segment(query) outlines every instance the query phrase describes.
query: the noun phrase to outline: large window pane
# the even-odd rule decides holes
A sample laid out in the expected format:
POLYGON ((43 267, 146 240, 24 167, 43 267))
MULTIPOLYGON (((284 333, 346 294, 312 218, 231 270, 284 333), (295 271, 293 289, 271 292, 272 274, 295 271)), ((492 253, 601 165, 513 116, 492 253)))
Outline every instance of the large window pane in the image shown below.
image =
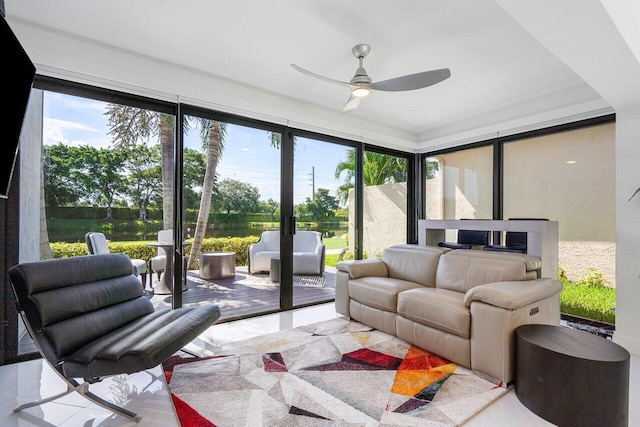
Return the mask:
POLYGON ((280 229, 280 135, 265 130, 189 115, 186 119, 189 125, 184 140, 184 153, 185 235, 192 244, 189 248, 187 267, 188 292, 183 295, 183 304, 197 304, 203 302, 213 302, 220 306, 223 320, 280 309, 280 286, 270 278, 270 259, 260 263, 254 256, 254 264, 250 266, 250 246, 258 242, 264 232, 270 232, 271 239, 263 249, 278 257, 280 229), (232 252, 236 264, 231 266, 223 260, 232 252))
POLYGON ((294 206, 297 225, 297 231, 294 237, 294 265, 293 289, 294 305, 307 304, 334 299, 335 285, 335 266, 339 260, 347 258, 353 253, 349 251, 348 243, 352 236, 348 225, 352 206, 349 201, 353 191, 353 162, 355 150, 350 147, 310 138, 294 137, 294 206), (305 230, 319 232, 325 247, 324 268, 319 274, 315 274, 315 266, 307 265, 303 258, 311 256, 297 251, 314 250, 300 233, 305 230))
MULTIPOLYGON (((425 159, 425 219, 492 219, 493 211, 493 146, 487 146, 478 148, 463 150, 431 157, 425 159)), ((446 230, 446 241, 456 242, 456 230, 446 230)))
MULTIPOLYGON (((44 208, 41 212, 40 243, 40 258, 55 258, 88 254, 92 252, 85 238, 88 231, 102 234, 106 240, 106 251, 126 253, 135 264, 134 271, 148 295, 152 292, 152 280, 147 261, 156 254, 158 249, 148 246, 162 228, 170 228, 173 220, 174 116, 150 110, 43 90, 43 111, 42 140, 44 208)), ((94 244, 93 252, 99 251, 94 244)))
POLYGON ((364 191, 363 222, 363 258, 378 258, 384 248, 400 243, 406 243, 407 229, 407 159, 395 156, 365 151, 363 161, 363 176, 365 187, 364 191))
POLYGON ((508 143, 504 147, 504 219, 521 217, 534 218, 545 218, 559 222, 559 265, 565 272, 569 280, 577 281, 592 269, 604 276, 611 285, 615 285, 615 161, 614 156, 615 124, 606 124, 508 143))

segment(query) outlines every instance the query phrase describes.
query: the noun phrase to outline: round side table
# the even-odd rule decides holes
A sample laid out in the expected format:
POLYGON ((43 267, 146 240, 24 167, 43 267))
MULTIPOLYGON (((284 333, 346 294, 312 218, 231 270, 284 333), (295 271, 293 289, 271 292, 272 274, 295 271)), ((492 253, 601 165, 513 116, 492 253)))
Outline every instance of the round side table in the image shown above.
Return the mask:
POLYGON ((630 355, 626 349, 607 339, 582 331, 560 326, 548 325, 525 325, 516 328, 516 369, 515 390, 517 398, 530 410, 551 423, 561 426, 628 426, 628 415, 630 355))
POLYGON ((199 276, 203 279, 220 279, 234 277, 235 275, 235 265, 236 263, 235 252, 210 252, 208 253, 201 253, 199 257, 199 276))

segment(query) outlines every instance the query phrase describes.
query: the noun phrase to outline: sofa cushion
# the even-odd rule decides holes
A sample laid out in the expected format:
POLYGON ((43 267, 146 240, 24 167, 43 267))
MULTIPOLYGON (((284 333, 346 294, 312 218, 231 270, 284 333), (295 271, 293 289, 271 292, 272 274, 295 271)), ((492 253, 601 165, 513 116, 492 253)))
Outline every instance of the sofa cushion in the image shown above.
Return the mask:
POLYGON ((418 283, 422 285, 431 287, 435 286, 436 270, 442 251, 413 250, 404 248, 392 248, 383 249, 381 260, 387 267, 389 277, 418 283))
POLYGON ((471 317, 469 309, 464 303, 464 294, 446 289, 428 288, 423 287, 404 291, 398 295, 397 314, 421 324, 428 326, 468 339, 470 335, 470 329, 471 317))
POLYGON ((517 281, 528 280, 532 278, 527 272, 526 262, 506 256, 515 254, 504 254, 492 253, 500 256, 496 257, 475 256, 474 252, 484 253, 479 251, 467 250, 460 253, 453 251, 441 256, 437 267, 435 287, 443 289, 447 289, 464 293, 475 286, 502 281, 517 281))
POLYGON ((397 305, 397 297, 398 293, 415 288, 421 288, 424 287, 414 282, 398 279, 383 277, 366 277, 362 278, 349 280, 349 297, 361 303, 374 308, 395 313, 397 305))
POLYGON ((540 270, 542 265, 540 258, 529 254, 484 251, 476 250, 457 250, 448 252, 449 255, 454 256, 468 257, 471 256, 477 258, 511 260, 523 263, 527 272, 530 272, 540 270))

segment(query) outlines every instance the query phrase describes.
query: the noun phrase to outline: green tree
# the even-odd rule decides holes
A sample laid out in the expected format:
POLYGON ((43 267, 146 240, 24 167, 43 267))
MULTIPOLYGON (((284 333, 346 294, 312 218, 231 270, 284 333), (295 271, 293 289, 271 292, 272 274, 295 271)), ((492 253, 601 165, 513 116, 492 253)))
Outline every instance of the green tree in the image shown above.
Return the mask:
POLYGON ((108 104, 105 113, 108 117, 108 124, 110 128, 108 134, 113 136, 114 149, 124 149, 132 147, 142 141, 147 141, 152 137, 158 136, 160 142, 161 152, 163 219, 165 230, 173 227, 173 173, 174 151, 174 116, 149 110, 118 104, 108 104))
MULTIPOLYGON (((407 178, 407 160, 403 158, 367 151, 363 153, 363 181, 365 186, 370 186, 379 185, 397 182, 406 182, 407 178)), ((347 158, 336 165, 335 174, 335 178, 340 179, 344 172, 343 184, 338 188, 337 192, 339 200, 343 203, 347 201, 349 190, 354 188, 355 179, 356 151, 350 149, 347 153, 347 158)))
POLYGON ((260 194, 258 189, 247 183, 227 178, 220 181, 217 186, 214 198, 214 204, 228 215, 233 211, 242 214, 249 212, 255 212, 258 210, 260 194))
POLYGON ((43 152, 44 164, 43 169, 44 189, 46 204, 48 206, 77 206, 84 195, 83 190, 73 175, 78 168, 78 154, 76 148, 61 143, 44 147, 43 152))
POLYGON ((425 159, 425 171, 426 179, 433 179, 437 177, 439 173, 439 166, 440 162, 435 158, 432 157, 425 159))
POLYGON ((185 148, 183 154, 183 194, 185 202, 185 207, 189 209, 198 209, 200 202, 202 185, 204 181, 206 166, 206 155, 197 150, 185 148))
POLYGON ((259 201, 259 211, 262 212, 269 213, 273 221, 279 220, 280 203, 271 198, 266 201, 259 201))
POLYGON ((128 172, 129 191, 128 192, 139 211, 139 220, 143 221, 147 221, 146 211, 148 207, 153 201, 161 196, 162 185, 161 168, 159 164, 159 154, 158 150, 143 144, 139 144, 123 152, 125 160, 125 166, 128 172))
POLYGON ((309 215, 316 220, 328 217, 332 217, 335 216, 335 210, 339 208, 339 204, 337 198, 330 195, 328 189, 319 188, 315 193, 313 199, 307 197, 304 203, 296 206, 296 214, 301 217, 304 216, 309 215))
POLYGON ((221 123, 213 120, 199 119, 200 125, 200 135, 203 142, 203 146, 206 151, 206 168, 203 183, 200 204, 193 241, 191 245, 190 253, 187 266, 188 269, 194 269, 198 260, 208 224, 209 215, 211 207, 211 200, 216 178, 216 172, 219 159, 223 150, 226 136, 226 123, 221 123))
POLYGON ((84 188, 86 194, 92 198, 92 202, 98 205, 104 205, 107 209, 105 220, 113 220, 112 207, 116 200, 116 196, 126 192, 127 188, 125 175, 123 174, 125 158, 126 157, 123 151, 116 151, 108 149, 97 149, 93 147, 85 146, 78 147, 78 152, 84 164, 79 173, 74 176, 79 181, 84 188))

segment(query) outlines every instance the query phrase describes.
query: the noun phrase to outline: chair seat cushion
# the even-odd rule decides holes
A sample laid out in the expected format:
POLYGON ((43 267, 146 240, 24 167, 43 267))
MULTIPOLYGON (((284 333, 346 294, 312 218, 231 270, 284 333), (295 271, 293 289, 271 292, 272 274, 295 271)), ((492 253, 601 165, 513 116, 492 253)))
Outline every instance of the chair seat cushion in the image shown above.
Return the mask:
POLYGON ((423 288, 423 286, 414 282, 398 279, 386 277, 362 277, 364 278, 354 279, 349 281, 349 297, 363 304, 383 311, 396 312, 397 302, 397 295, 401 292, 416 288, 423 288))
POLYGON ((63 369, 66 376, 87 379, 91 378, 126 373, 131 373, 155 367, 193 340, 216 321, 220 316, 220 309, 213 304, 194 307, 184 307, 174 310, 168 308, 155 311, 86 345, 63 360, 63 369))
POLYGON ((319 267, 320 261, 317 256, 315 252, 294 252, 293 257, 293 274, 320 274, 319 267))
POLYGON ((470 327, 471 317, 469 309, 464 303, 464 293, 445 289, 423 287, 404 291, 398 295, 398 314, 418 323, 438 329, 468 339, 470 335, 470 327))
POLYGON ((137 276, 143 273, 146 273, 147 269, 147 264, 145 260, 139 259, 131 259, 132 264, 134 269, 133 273, 137 276))

